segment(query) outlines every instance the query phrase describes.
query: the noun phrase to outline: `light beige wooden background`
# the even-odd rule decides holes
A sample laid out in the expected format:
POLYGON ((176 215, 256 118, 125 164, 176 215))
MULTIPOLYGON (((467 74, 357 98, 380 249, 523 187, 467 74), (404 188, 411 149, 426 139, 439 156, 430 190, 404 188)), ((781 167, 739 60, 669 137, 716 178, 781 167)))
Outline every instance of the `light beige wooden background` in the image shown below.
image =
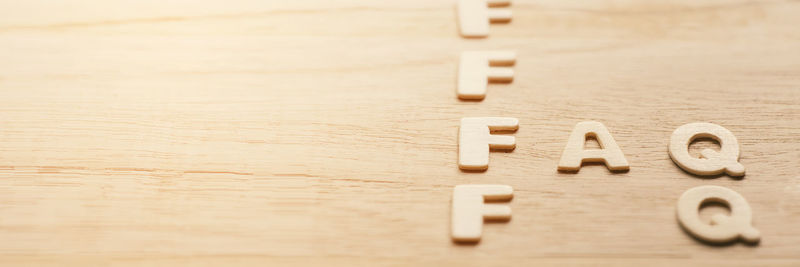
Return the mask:
POLYGON ((241 265, 264 266, 311 265, 450 265, 669 265, 686 264, 799 266, 800 252, 800 1, 692 0, 516 0, 513 5, 514 18, 510 24, 493 24, 489 39, 469 40, 458 37, 454 1, 409 0, 403 1, 275 0, 269 1, 99 1, 4 1, 0 5, 0 265, 115 265, 241 265), (728 186, 745 196, 754 210, 754 225, 764 234, 761 245, 706 246, 686 235, 675 221, 674 207, 681 192, 698 185, 728 186), (694 177, 678 169, 665 151, 670 133, 680 125, 698 121, 719 123, 737 134, 748 173, 744 179, 694 177), (486 224, 483 241, 475 246, 454 246, 448 236, 451 189, 464 183, 498 183, 516 188, 511 222, 486 224), (515 152, 491 154, 490 169, 484 173, 461 173, 456 166, 458 119, 467 116, 509 116, 521 119, 515 152), (557 174, 556 163, 575 122, 600 120, 609 128, 632 165, 629 173, 613 174, 598 165, 586 166, 577 174, 557 174), (515 82, 491 86, 484 102, 459 102, 455 96, 456 65, 461 50, 514 49, 519 53, 515 82))

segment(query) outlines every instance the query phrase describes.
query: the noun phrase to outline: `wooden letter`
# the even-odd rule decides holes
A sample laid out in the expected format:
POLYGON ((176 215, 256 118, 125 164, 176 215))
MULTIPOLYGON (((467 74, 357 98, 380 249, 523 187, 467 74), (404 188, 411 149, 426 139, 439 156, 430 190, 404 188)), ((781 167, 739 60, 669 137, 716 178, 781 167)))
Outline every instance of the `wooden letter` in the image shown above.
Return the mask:
POLYGON ((459 155, 458 164, 460 169, 467 170, 488 170, 489 156, 490 148, 512 150, 515 148, 515 138, 512 136, 492 135, 491 131, 517 131, 519 122, 516 118, 490 117, 471 117, 462 119, 459 134, 459 155))
POLYGON ((677 214, 678 220, 683 228, 692 235, 706 242, 718 244, 731 242, 740 238, 746 242, 752 243, 756 243, 760 241, 760 232, 751 226, 752 220, 752 211, 747 201, 738 193, 728 188, 717 186, 700 186, 687 190, 680 198, 677 207, 677 214), (699 210, 701 205, 708 202, 715 202, 727 205, 731 212, 730 217, 722 214, 717 214, 711 218, 711 224, 707 224, 701 221, 699 215, 699 210))
POLYGON ((710 123, 690 123, 680 127, 674 131, 671 137, 669 147, 669 154, 672 160, 680 167, 688 172, 698 175, 716 175, 724 172, 731 176, 745 176, 745 167, 738 162, 740 153, 738 141, 734 135, 728 130, 722 126, 710 123), (711 138, 720 143, 721 148, 719 152, 709 149, 701 151, 702 158, 696 158, 689 155, 688 148, 691 142, 698 138, 711 138))
POLYGON ((451 218, 451 236, 454 242, 478 242, 481 238, 483 222, 486 220, 506 221, 511 219, 511 209, 506 205, 486 203, 484 201, 509 201, 513 196, 513 188, 506 185, 459 185, 454 188, 452 201, 451 218))
POLYGON ((489 26, 490 22, 507 22, 511 20, 512 14, 510 8, 497 8, 511 5, 509 0, 459 0, 457 4, 459 24, 461 35, 465 37, 485 37, 489 35, 489 26))
POLYGON ((471 51, 467 52, 463 52, 460 59, 457 88, 457 94, 460 99, 478 100, 485 99, 487 88, 489 82, 509 82, 513 80, 514 70, 510 67, 498 67, 501 66, 510 66, 514 64, 516 59, 516 53, 512 51, 471 51))
POLYGON ((623 153, 607 129, 602 123, 596 122, 580 122, 575 127, 569 138, 568 142, 564 150, 558 166, 558 171, 579 171, 583 162, 603 162, 610 171, 625 171, 629 170, 629 165, 623 153), (584 150, 584 147, 587 137, 594 137, 600 145, 601 149, 584 150))

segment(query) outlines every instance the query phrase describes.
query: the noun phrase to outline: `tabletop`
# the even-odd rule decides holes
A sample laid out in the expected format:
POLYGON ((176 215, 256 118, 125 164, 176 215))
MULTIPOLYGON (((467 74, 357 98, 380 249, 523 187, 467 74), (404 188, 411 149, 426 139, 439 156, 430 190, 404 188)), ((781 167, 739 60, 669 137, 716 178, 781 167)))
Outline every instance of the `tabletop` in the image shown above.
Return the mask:
MULTIPOLYGON (((0 241, 0 265, 235 266, 368 266, 649 265, 799 265, 800 257, 800 0, 689 0, 514 0, 511 22, 491 24, 488 38, 464 38, 459 35, 455 1, 406 0, 400 1, 330 0, 55 1, 0 1, 0 241), (710 246, 691 237, 676 222, 675 205, 683 191, 701 185, 727 186, 746 198, 753 210, 753 224, 763 235, 759 245, 710 246), (692 121, 720 124, 737 136, 747 173, 743 178, 694 176, 678 168, 666 150, 673 130, 692 121), (500 184, 514 187, 511 221, 486 224, 479 244, 454 244, 449 236, 452 189, 460 184, 500 184), (490 168, 483 173, 458 170, 458 131, 461 117, 517 117, 516 150, 490 153, 490 168), (600 121, 608 128, 631 166, 628 172, 610 172, 603 164, 586 164, 576 173, 557 172, 557 165, 573 127, 581 121, 600 121), (460 53, 475 50, 513 50, 518 54, 512 83, 491 83, 484 101, 461 101, 455 95, 460 53)), ((717 145, 702 139, 691 146, 691 154, 717 145)), ((700 210, 704 218, 726 210, 722 206, 700 210)))

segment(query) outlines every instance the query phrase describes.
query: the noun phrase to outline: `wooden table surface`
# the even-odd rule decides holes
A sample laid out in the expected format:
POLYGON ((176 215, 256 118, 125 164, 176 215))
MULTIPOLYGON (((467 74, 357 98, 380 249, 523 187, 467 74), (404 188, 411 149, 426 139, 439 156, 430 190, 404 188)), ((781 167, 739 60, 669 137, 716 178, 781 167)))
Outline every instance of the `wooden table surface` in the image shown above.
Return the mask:
MULTIPOLYGON (((0 2, 0 265, 102 266, 155 265, 348 266, 491 265, 779 265, 800 265, 800 12, 800 1, 690 0, 515 0, 512 23, 492 25, 488 39, 465 39, 458 36, 454 1, 409 0, 175 1, 36 1, 0 2), (675 204, 684 190, 703 184, 731 187, 748 199, 763 240, 759 245, 708 246, 688 236, 675 221, 675 204), (668 157, 667 144, 672 130, 689 122, 713 122, 730 129, 740 141, 745 179, 695 177, 679 169, 668 157), (486 223, 481 244, 453 245, 449 236, 450 199, 455 185, 473 183, 513 185, 513 219, 507 223, 486 223), (492 154, 488 172, 467 174, 457 168, 457 132, 461 117, 500 116, 520 118, 516 151, 492 154), (584 166, 578 174, 558 173, 555 168, 574 124, 589 120, 601 121, 608 127, 632 166, 628 173, 611 173, 602 165, 584 166), (458 55, 464 50, 510 49, 519 52, 513 83, 492 85, 484 102, 460 102, 455 95, 458 55)), ((703 209, 704 218, 724 209, 703 209)), ((714 147, 708 141, 693 147, 714 147)))

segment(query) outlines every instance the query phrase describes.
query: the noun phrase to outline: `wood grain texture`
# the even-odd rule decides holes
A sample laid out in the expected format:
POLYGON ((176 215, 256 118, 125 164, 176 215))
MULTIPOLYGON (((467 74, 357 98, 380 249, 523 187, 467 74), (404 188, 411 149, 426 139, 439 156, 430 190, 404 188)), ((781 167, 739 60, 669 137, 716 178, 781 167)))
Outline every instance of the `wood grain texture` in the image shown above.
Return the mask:
POLYGON ((511 24, 492 24, 489 39, 466 40, 457 35, 454 1, 346 1, 334 0, 250 1, 1 1, 0 9, 0 265, 160 266, 415 265, 721 265, 799 265, 800 255, 800 1, 693 0, 515 0, 511 24), (674 209, 681 192, 698 185, 718 185, 732 188, 748 199, 763 240, 759 246, 711 247, 695 241, 678 227, 674 209), (741 143, 745 179, 695 177, 680 170, 667 156, 670 132, 682 124, 698 121, 717 123, 732 131, 741 143), (482 243, 475 246, 454 246, 448 236, 450 199, 454 185, 470 183, 507 184, 515 188, 511 222, 485 225, 482 243), (491 166, 486 173, 464 173, 457 168, 457 131, 460 118, 470 116, 499 116, 520 118, 516 151, 491 154, 491 166), (557 161, 574 125, 583 120, 599 120, 607 126, 631 163, 630 173, 611 173, 601 166, 586 166, 575 175, 556 172, 557 161), (510 49, 519 52, 514 83, 491 86, 483 102, 459 102, 454 91, 460 51, 510 49))

